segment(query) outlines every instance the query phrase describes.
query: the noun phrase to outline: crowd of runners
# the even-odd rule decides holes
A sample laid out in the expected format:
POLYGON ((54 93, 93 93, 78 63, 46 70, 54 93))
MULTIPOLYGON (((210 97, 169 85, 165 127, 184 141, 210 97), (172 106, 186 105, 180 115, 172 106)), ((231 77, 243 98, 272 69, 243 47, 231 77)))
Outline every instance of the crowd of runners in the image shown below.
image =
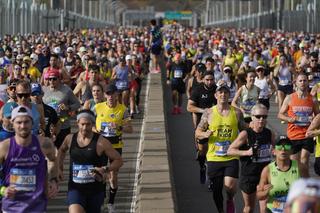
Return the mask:
POLYGON ((122 133, 133 133, 131 121, 140 111, 140 93, 144 77, 150 73, 160 73, 162 61, 166 64, 163 74, 172 90, 172 116, 191 116, 182 113, 183 95, 187 95, 187 110, 191 113, 195 134, 194 142, 199 164, 200 184, 207 184, 213 195, 213 200, 219 212, 254 212, 257 199, 261 212, 320 212, 320 182, 309 178, 311 169, 320 176, 320 119, 318 101, 320 97, 320 36, 306 33, 287 33, 269 30, 250 30, 186 28, 178 25, 165 26, 161 30, 153 19, 149 27, 141 28, 94 29, 62 32, 56 32, 25 35, 7 35, 0 39, 0 117, 2 125, 0 131, 0 147, 2 212, 46 212, 47 199, 55 197, 59 190, 59 182, 65 178, 63 173, 67 152, 70 157, 67 200, 70 212, 99 212, 106 198, 109 213, 116 212, 114 204, 118 187, 118 172, 123 163, 121 156, 123 145, 122 133), (277 137, 274 131, 266 127, 270 100, 278 103, 279 121, 288 126, 286 136, 277 137), (240 188, 244 203, 244 210, 235 210, 234 195, 240 188), (71 134, 72 119, 77 121, 77 133, 71 134), (311 158, 315 152, 314 168, 309 167, 311 158), (224 206, 223 189, 225 187, 227 199, 224 206), (293 190, 288 190, 294 184, 293 190))

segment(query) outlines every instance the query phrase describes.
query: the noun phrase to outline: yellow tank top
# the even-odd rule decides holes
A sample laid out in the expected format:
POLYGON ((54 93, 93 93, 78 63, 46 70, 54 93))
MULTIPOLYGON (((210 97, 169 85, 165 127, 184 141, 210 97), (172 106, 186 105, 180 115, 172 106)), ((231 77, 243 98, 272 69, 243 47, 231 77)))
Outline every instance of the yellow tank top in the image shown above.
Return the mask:
POLYGON ((117 104, 115 108, 110 108, 107 104, 107 102, 103 102, 95 105, 95 109, 97 117, 96 118, 96 128, 99 133, 103 136, 107 138, 110 138, 110 141, 112 144, 113 148, 121 148, 123 147, 123 143, 121 138, 122 134, 120 127, 123 125, 124 118, 124 114, 126 110, 126 107, 122 104, 117 104), (116 141, 112 140, 111 139, 112 138, 117 138, 117 140, 116 141), (113 127, 115 126, 119 127, 116 129, 113 127))
MULTIPOLYGON (((317 100, 320 101, 320 92, 317 92, 317 100)), ((319 88, 320 87, 320 83, 317 83, 317 87, 319 88)))
POLYGON ((111 79, 112 72, 111 69, 104 70, 103 68, 100 68, 100 72, 102 76, 105 80, 107 80, 111 79))
POLYGON ((315 157, 320 157, 320 136, 317 136, 316 139, 315 153, 315 157))
POLYGON ((238 159, 238 157, 231 156, 227 156, 227 151, 229 146, 236 138, 238 134, 238 121, 236 113, 234 107, 230 107, 230 113, 226 116, 222 116, 218 111, 217 107, 213 105, 212 109, 211 122, 209 125, 209 129, 214 133, 210 137, 208 143, 207 161, 229 161, 234 159, 238 159))
POLYGON ((228 54, 225 58, 224 62, 224 66, 228 66, 232 67, 233 70, 235 67, 236 60, 236 56, 234 55, 228 56, 228 54))

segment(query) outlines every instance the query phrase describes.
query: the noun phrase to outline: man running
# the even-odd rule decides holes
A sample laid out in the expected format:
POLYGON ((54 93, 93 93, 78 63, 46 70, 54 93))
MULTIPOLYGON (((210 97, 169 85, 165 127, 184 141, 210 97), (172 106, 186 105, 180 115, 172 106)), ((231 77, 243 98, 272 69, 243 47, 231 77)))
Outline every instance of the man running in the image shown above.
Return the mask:
POLYGON ((296 79, 296 90, 297 91, 286 97, 280 110, 278 114, 278 118, 288 122, 287 134, 292 143, 292 154, 291 159, 296 160, 300 163, 304 164, 308 169, 310 153, 314 153, 314 143, 313 138, 306 137, 306 133, 311 121, 313 116, 319 114, 319 108, 318 103, 316 99, 312 97, 308 91, 308 79, 306 73, 299 73, 296 79))
POLYGON ((69 213, 90 212, 100 213, 105 196, 105 192, 106 188, 105 183, 107 172, 118 170, 122 165, 122 160, 120 154, 112 148, 111 143, 99 134, 92 131, 92 129, 95 124, 95 118, 93 113, 89 110, 81 110, 77 116, 77 122, 79 130, 77 133, 68 135, 65 139, 58 152, 59 172, 59 177, 62 178, 64 159, 68 150, 70 150, 70 165, 69 174, 68 195, 69 213), (107 163, 107 158, 113 161, 112 162, 109 167, 106 167, 107 163))
POLYGON ((49 139, 38 136, 32 134, 32 124, 33 122, 32 113, 30 109, 24 106, 18 106, 12 110, 11 118, 15 132, 15 136, 5 140, 0 145, 0 162, 2 165, 2 184, 0 192, 3 197, 2 202, 2 212, 46 212, 47 203, 47 199, 55 196, 58 191, 57 179, 56 150, 52 143, 49 139))
POLYGON ((233 213, 235 210, 233 198, 236 192, 239 169, 239 162, 238 157, 227 156, 227 151, 229 146, 237 137, 239 129, 243 129, 248 126, 244 122, 242 114, 239 110, 229 105, 228 101, 230 93, 229 87, 225 84, 218 86, 216 90, 215 96, 217 100, 217 105, 205 110, 202 115, 201 120, 196 130, 196 137, 200 140, 208 138, 208 151, 206 156, 208 169, 208 175, 213 184, 213 198, 219 213, 224 212, 223 205, 223 196, 222 192, 223 186, 225 186, 227 195, 227 213, 233 213))
MULTIPOLYGON (((112 147, 117 150, 121 156, 122 153, 123 144, 122 137, 122 132, 132 133, 133 131, 130 120, 130 116, 125 106, 119 103, 117 98, 118 98, 117 88, 114 84, 109 84, 106 88, 105 92, 107 101, 105 102, 95 104, 96 120, 96 129, 102 136, 106 138, 112 143, 112 147)), ((115 212, 114 205, 113 206, 118 186, 118 170, 114 170, 110 172, 110 180, 109 178, 110 185, 108 206, 109 212, 115 212)))

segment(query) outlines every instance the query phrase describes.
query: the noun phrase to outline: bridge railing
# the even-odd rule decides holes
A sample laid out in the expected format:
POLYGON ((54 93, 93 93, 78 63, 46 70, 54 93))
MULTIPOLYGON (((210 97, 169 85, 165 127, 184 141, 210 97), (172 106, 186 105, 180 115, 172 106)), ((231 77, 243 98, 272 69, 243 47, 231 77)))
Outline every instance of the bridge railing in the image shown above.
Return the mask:
POLYGON ((317 0, 302 0, 302 4, 294 4, 293 1, 285 0, 278 1, 274 0, 259 0, 255 1, 251 0, 243 1, 245 0, 227 0, 223 1, 215 0, 206 0, 206 9, 203 9, 202 19, 201 21, 203 26, 226 27, 231 27, 238 28, 242 27, 247 28, 264 28, 279 29, 287 31, 303 31, 315 33, 320 32, 320 2, 317 0))
POLYGON ((0 36, 7 34, 20 34, 24 35, 30 33, 48 32, 54 30, 72 29, 87 28, 100 28, 114 25, 113 17, 109 15, 109 19, 105 20, 83 15, 75 12, 62 9, 55 9, 47 8, 47 5, 43 4, 40 5, 31 1, 23 0, 0 0, 0 36))

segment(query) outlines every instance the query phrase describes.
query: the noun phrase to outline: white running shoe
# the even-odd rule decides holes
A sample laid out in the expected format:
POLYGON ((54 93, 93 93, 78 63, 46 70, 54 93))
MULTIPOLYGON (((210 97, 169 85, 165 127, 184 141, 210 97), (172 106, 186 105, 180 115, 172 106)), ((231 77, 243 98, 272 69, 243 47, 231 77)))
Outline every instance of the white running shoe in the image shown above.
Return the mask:
POLYGON ((107 205, 108 213, 116 213, 114 204, 108 203, 107 205))

